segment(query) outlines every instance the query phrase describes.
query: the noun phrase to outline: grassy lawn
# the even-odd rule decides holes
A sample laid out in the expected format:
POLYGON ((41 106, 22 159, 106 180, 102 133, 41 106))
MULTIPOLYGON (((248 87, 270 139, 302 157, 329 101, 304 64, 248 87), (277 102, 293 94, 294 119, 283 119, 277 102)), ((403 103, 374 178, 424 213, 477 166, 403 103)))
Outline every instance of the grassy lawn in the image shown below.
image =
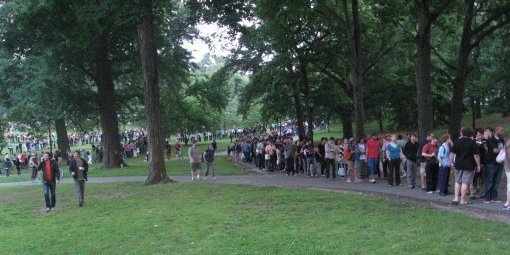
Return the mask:
MULTIPOLYGON (((144 176, 148 174, 147 162, 143 161, 144 158, 138 158, 134 159, 130 159, 126 162, 130 167, 107 169, 100 168, 100 164, 94 164, 89 170, 89 176, 94 177, 128 176, 144 176)), ((226 157, 222 156, 218 156, 216 159, 216 166, 215 171, 218 176, 233 175, 239 175, 252 174, 253 172, 248 169, 244 169, 227 161, 226 157)), ((188 159, 184 159, 180 160, 176 160, 166 161, 165 163, 168 175, 177 176, 183 176, 190 175, 189 163, 188 159)), ((22 175, 18 176, 16 171, 11 171, 11 177, 5 177, 5 175, 0 175, 0 183, 26 181, 30 180, 31 170, 27 169, 22 170, 22 175)), ((61 166, 61 170, 64 170, 65 178, 70 178, 67 166, 61 166)), ((202 174, 205 174, 205 164, 202 164, 202 174)))
POLYGON ((72 185, 60 185, 57 189, 57 210, 49 213, 42 212, 43 199, 40 188, 36 186, 0 188, 0 244, 0 254, 236 254, 508 254, 510 231, 506 225, 469 218, 463 215, 426 208, 410 203, 367 196, 308 190, 196 183, 147 186, 137 183, 118 184, 87 184, 85 208, 77 208, 72 185))

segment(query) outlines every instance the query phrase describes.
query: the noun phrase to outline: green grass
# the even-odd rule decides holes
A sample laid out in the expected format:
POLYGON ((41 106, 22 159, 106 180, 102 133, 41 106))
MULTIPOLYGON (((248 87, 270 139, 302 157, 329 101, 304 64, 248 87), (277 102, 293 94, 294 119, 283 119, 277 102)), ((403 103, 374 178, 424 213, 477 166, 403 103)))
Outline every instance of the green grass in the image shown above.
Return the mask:
POLYGON ((57 210, 49 213, 42 212, 43 197, 39 186, 0 188, 0 247, 0 254, 245 254, 508 254, 509 227, 503 224, 473 219, 458 213, 452 213, 426 208, 410 203, 367 196, 308 190, 196 183, 147 186, 137 183, 118 184, 87 184, 85 208, 77 208, 72 185, 60 185, 57 190, 57 210))
MULTIPOLYGON (((131 159, 127 161, 128 167, 123 168, 105 169, 96 167, 89 170, 89 176, 104 176, 102 177, 111 176, 144 176, 148 174, 147 162, 144 161, 140 158, 136 159, 131 159)), ((253 173, 251 170, 242 168, 227 161, 226 157, 218 156, 216 158, 215 173, 220 176, 229 175, 240 175, 253 173)), ((190 175, 190 167, 188 159, 176 160, 166 161, 165 164, 168 175, 177 176, 183 176, 190 175)), ((202 164, 202 170, 205 171, 205 164, 202 164)))
MULTIPOLYGON (((94 164, 89 170, 89 176, 94 177, 130 176, 144 176, 148 174, 147 162, 143 161, 144 157, 133 159, 128 159, 127 163, 129 167, 122 168, 104 169, 98 164, 94 164)), ((231 175, 244 175, 253 173, 251 170, 242 168, 227 161, 226 156, 216 156, 215 174, 220 176, 231 175)), ((165 164, 168 175, 177 176, 183 176, 190 175, 190 168, 188 159, 183 159, 179 160, 174 160, 166 161, 165 164)), ((16 171, 11 171, 11 177, 5 177, 5 175, 0 175, 0 183, 26 181, 30 180, 31 170, 29 169, 24 169, 21 176, 18 176, 16 171)), ((68 169, 64 164, 60 169, 64 171, 65 177, 69 178, 68 169)), ((203 163, 202 168, 203 173, 205 170, 205 166, 203 163)))

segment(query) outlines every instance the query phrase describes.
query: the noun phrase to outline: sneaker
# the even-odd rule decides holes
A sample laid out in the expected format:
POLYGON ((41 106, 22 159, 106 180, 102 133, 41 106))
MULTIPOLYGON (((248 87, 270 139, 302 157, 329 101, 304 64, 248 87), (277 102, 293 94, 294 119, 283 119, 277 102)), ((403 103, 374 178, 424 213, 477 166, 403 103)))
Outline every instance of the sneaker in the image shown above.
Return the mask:
POLYGON ((47 207, 45 210, 45 212, 47 212, 51 211, 51 208, 47 207))
POLYGON ((490 204, 492 202, 488 199, 484 199, 483 203, 488 204, 490 204))
POLYGON ((503 206, 503 208, 502 209, 506 211, 510 211, 510 206, 503 206))
POLYGON ((503 201, 499 200, 492 200, 489 202, 494 203, 500 203, 503 201))
POLYGON ((190 179, 193 181, 195 181, 195 178, 193 177, 190 179))
POLYGON ((207 177, 204 177, 203 180, 206 181, 207 179, 207 177))
POLYGON ((348 183, 350 183, 353 182, 349 179, 345 181, 348 183))
POLYGON ((216 177, 212 177, 212 180, 216 180, 216 177))
POLYGON ((287 177, 289 177, 289 174, 286 174, 287 177))
POLYGON ((388 185, 388 187, 393 187, 393 185, 388 185))
POLYGON ((412 185, 408 185, 408 187, 409 189, 413 189, 415 187, 412 185))
POLYGON ((431 194, 435 193, 433 192, 435 191, 429 191, 426 193, 431 194))
POLYGON ((364 181, 362 180, 355 180, 354 182, 358 183, 364 181))

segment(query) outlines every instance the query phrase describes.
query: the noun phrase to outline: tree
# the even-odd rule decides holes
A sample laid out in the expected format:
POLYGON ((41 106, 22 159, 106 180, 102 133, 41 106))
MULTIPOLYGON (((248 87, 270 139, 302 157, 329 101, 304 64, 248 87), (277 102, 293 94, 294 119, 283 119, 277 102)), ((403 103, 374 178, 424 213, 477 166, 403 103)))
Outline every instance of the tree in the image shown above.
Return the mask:
POLYGON ((166 173, 163 153, 164 143, 164 138, 161 125, 160 100, 160 90, 158 77, 157 60, 157 53, 154 39, 153 22, 153 4, 152 0, 143 0, 142 5, 144 12, 141 23, 137 28, 140 45, 140 54, 144 79, 145 103, 148 136, 149 156, 149 174, 145 184, 165 183, 170 181, 166 173))

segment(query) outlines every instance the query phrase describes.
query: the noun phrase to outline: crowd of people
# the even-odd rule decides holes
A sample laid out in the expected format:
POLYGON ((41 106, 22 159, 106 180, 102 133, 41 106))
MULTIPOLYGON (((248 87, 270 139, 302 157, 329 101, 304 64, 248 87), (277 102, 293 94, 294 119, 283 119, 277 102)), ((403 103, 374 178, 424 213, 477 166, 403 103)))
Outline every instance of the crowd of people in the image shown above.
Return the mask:
MULTIPOLYGON (((421 188, 425 192, 442 196, 453 195, 452 204, 466 204, 475 199, 482 199, 484 203, 500 203, 501 199, 498 195, 499 182, 504 170, 504 161, 495 159, 505 153, 505 149, 509 150, 510 144, 505 145, 502 127, 471 130, 465 127, 461 130, 457 139, 453 142, 451 134, 445 133, 438 138, 431 131, 422 140, 415 134, 402 135, 388 134, 381 138, 375 133, 368 139, 360 139, 350 138, 340 139, 332 137, 322 138, 318 144, 306 139, 296 141, 290 136, 280 135, 276 132, 261 136, 247 136, 234 140, 228 150, 228 155, 235 162, 241 161, 253 164, 256 168, 269 172, 283 171, 288 176, 303 174, 310 178, 324 177, 329 180, 336 180, 359 183, 366 181, 373 184, 379 181, 385 181, 389 187, 400 186, 405 181, 409 189, 421 188), (454 185, 449 184, 452 177, 454 185)), ((510 189, 510 161, 506 169, 508 184, 510 189)), ((503 208, 510 211, 510 193, 503 208)))

